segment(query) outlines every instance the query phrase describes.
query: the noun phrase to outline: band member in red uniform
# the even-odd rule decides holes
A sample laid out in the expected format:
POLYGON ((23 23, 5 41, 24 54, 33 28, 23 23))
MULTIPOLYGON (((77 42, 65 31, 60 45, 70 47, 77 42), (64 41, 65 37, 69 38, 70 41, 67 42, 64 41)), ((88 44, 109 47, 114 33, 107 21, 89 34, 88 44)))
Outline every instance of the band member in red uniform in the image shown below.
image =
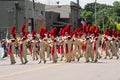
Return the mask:
POLYGON ((71 52, 71 47, 72 43, 71 39, 72 39, 70 35, 70 30, 71 24, 69 24, 64 28, 63 32, 64 38, 63 36, 64 44, 64 53, 66 60, 66 62, 71 62, 71 57, 72 59, 71 52))
POLYGON ((11 65, 16 63, 14 56, 15 50, 14 41, 15 43, 15 37, 16 39, 15 35, 15 31, 16 27, 14 26, 12 26, 11 29, 10 35, 11 33, 10 38, 12 39, 7 40, 8 48, 8 55, 10 55, 10 57, 11 65))
POLYGON ((116 58, 117 59, 119 59, 119 56, 117 50, 118 52, 117 48, 118 50, 117 45, 117 33, 116 29, 113 29, 112 32, 112 39, 111 44, 112 44, 111 48, 112 54, 112 59, 114 55, 116 58))
POLYGON ((22 64, 26 64, 28 62, 27 57, 27 52, 26 54, 27 50, 27 45, 26 47, 27 43, 27 39, 26 41, 27 37, 26 35, 25 37, 26 33, 24 30, 26 26, 24 23, 21 27, 21 33, 19 41, 19 47, 20 53, 19 51, 20 59, 22 64))
POLYGON ((50 45, 51 47, 51 52, 53 63, 57 63, 57 57, 58 59, 57 52, 57 41, 55 37, 56 37, 56 32, 57 28, 55 27, 53 28, 52 29, 50 33, 51 35, 50 45))
POLYGON ((31 42, 32 52, 32 56, 33 60, 38 60, 38 43, 36 34, 35 30, 32 30, 32 38, 31 42))
POLYGON ((45 44, 46 42, 44 38, 45 36, 46 29, 42 28, 40 28, 39 35, 40 35, 39 42, 39 47, 40 45, 39 49, 39 53, 40 59, 39 63, 41 63, 43 61, 45 63, 46 63, 45 54, 45 44))

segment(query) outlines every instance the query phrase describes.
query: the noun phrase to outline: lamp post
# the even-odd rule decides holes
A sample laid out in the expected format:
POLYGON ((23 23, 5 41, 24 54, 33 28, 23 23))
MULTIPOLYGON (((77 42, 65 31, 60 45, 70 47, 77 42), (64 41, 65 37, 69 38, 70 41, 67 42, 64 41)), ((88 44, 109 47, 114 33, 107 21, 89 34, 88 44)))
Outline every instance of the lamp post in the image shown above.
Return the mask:
POLYGON ((96 24, 97 20, 96 16, 97 17, 96 7, 98 6, 96 6, 97 0, 95 0, 95 26, 96 24))
POLYGON ((77 5, 78 9, 77 14, 77 27, 78 25, 79 15, 79 11, 80 5, 79 4, 79 0, 77 0, 77 5))
POLYGON ((106 10, 104 9, 100 12, 102 12, 102 20, 103 28, 103 32, 105 30, 104 21, 104 16, 106 12, 106 10))
POLYGON ((33 29, 35 29, 35 0, 33 0, 33 29))
POLYGON ((11 22, 10 24, 11 20, 11 14, 14 12, 13 9, 8 9, 8 16, 9 24, 8 25, 10 28, 11 24, 11 22))
POLYGON ((15 19, 14 23, 16 27, 17 31, 18 29, 18 5, 19 5, 18 1, 16 1, 14 2, 15 8, 15 19))

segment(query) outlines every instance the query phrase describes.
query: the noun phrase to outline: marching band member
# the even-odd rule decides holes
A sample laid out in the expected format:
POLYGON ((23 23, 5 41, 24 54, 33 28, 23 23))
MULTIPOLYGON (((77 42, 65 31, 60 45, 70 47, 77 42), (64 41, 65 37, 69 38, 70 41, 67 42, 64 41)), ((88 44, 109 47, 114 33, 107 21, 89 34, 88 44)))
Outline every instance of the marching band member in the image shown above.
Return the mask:
POLYGON ((110 57, 111 56, 109 51, 110 49, 110 43, 108 37, 110 34, 110 30, 107 28, 102 37, 102 49, 104 53, 105 51, 105 57, 104 58, 106 59, 108 55, 110 57))
POLYGON ((11 29, 10 35, 11 33, 10 38, 12 39, 7 40, 8 48, 8 55, 10 55, 10 57, 11 65, 16 63, 14 55, 15 51, 15 49, 14 44, 16 36, 15 38, 15 32, 14 32, 16 28, 16 26, 12 26, 11 29))
POLYGON ((21 27, 21 33, 19 41, 19 48, 20 52, 19 53, 20 59, 22 64, 26 64, 28 62, 27 57, 27 53, 26 55, 27 49, 27 45, 26 47, 27 43, 27 39, 26 41, 27 37, 26 35, 27 35, 25 31, 24 30, 26 26, 24 23, 21 27))
POLYGON ((87 35, 86 38, 86 48, 85 55, 86 63, 88 63, 90 61, 89 58, 90 57, 93 63, 94 59, 94 55, 92 50, 94 46, 95 49, 95 42, 93 47, 93 43, 92 39, 94 38, 94 34, 96 29, 96 26, 92 26, 92 27, 90 31, 92 33, 91 36, 87 35))
POLYGON ((97 53, 96 58, 100 59, 101 57, 101 50, 100 52, 101 47, 102 37, 99 33, 100 31, 100 26, 99 26, 96 28, 95 35, 96 36, 98 37, 94 40, 96 40, 96 55, 97 53))
POLYGON ((77 60, 78 62, 80 58, 83 57, 84 51, 82 51, 82 46, 84 45, 84 41, 82 37, 83 33, 82 30, 81 30, 78 35, 78 37, 77 42, 79 47, 78 48, 78 60, 77 60))
POLYGON ((72 36, 70 35, 72 38, 71 53, 72 51, 71 55, 72 53, 72 60, 75 61, 75 57, 79 62, 79 57, 80 53, 79 55, 80 52, 78 52, 79 50, 79 46, 77 38, 79 37, 77 37, 80 29, 78 28, 77 27, 74 31, 72 36))
POLYGON ((51 45, 51 53, 53 61, 53 63, 57 63, 57 57, 58 59, 57 52, 57 40, 55 39, 56 33, 57 28, 55 27, 51 30, 50 35, 51 33, 50 47, 51 45))
POLYGON ((47 54, 47 59, 48 57, 51 62, 51 60, 50 47, 50 35, 51 37, 50 31, 49 31, 45 33, 45 39, 44 37, 45 46, 45 50, 47 54))
POLYGON ((119 59, 119 57, 117 53, 118 50, 117 50, 116 37, 117 36, 116 32, 117 34, 116 29, 113 29, 112 32, 112 38, 111 45, 112 43, 111 49, 112 53, 112 57, 115 56, 116 56, 117 59, 119 59))
POLYGON ((69 35, 71 24, 69 24, 64 28, 63 32, 64 38, 63 36, 64 44, 64 53, 66 60, 66 62, 71 62, 71 44, 72 46, 71 36, 69 35))
POLYGON ((110 36, 110 30, 108 29, 106 29, 105 35, 104 40, 105 38, 106 48, 106 55, 105 59, 108 55, 111 60, 113 58, 112 49, 112 44, 113 46, 112 42, 113 42, 110 36))
POLYGON ((31 42, 32 50, 32 56, 33 60, 38 60, 38 43, 36 35, 35 37, 35 32, 36 31, 32 30, 32 38, 31 42))
POLYGON ((93 45, 93 50, 92 48, 93 54, 93 62, 97 62, 98 60, 97 61, 99 54, 98 49, 100 46, 99 47, 100 40, 100 36, 98 39, 99 34, 98 33, 100 29, 97 27, 96 26, 96 30, 94 32, 93 45))
POLYGON ((119 56, 120 54, 120 32, 117 32, 117 50, 119 56))
POLYGON ((40 50, 39 54, 40 58, 39 64, 40 63, 41 63, 43 60, 45 64, 46 63, 45 54, 45 45, 46 41, 45 43, 46 39, 44 39, 45 35, 44 34, 46 30, 44 28, 40 28, 39 34, 40 36, 39 40, 40 50))
POLYGON ((58 46, 58 52, 60 55, 61 60, 60 58, 61 62, 62 61, 64 56, 63 52, 64 54, 63 50, 64 52, 63 47, 63 42, 64 44, 63 37, 63 33, 62 35, 63 28, 61 28, 59 34, 60 35, 58 41, 59 41, 58 46))

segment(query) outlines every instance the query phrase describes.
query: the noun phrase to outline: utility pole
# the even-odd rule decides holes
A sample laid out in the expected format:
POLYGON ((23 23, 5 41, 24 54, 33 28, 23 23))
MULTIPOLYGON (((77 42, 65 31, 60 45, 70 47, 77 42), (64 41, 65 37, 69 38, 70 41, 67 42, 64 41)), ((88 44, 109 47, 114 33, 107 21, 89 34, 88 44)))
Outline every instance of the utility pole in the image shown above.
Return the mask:
POLYGON ((77 9, 78 7, 77 11, 78 9, 77 14, 77 26, 78 26, 79 14, 79 9, 80 5, 79 4, 79 0, 77 0, 77 9))
POLYGON ((105 18, 104 19, 106 11, 104 8, 101 12, 102 12, 102 19, 103 29, 104 32, 105 28, 105 24, 104 26, 105 18))
POLYGON ((95 25, 97 25, 96 21, 97 23, 97 17, 96 19, 97 15, 96 8, 97 7, 96 3, 97 5, 97 0, 95 0, 95 25))
POLYGON ((35 29, 35 0, 33 0, 33 29, 35 29))
POLYGON ((19 3, 16 1, 14 2, 15 6, 15 22, 14 23, 16 27, 17 32, 18 30, 18 7, 19 3))

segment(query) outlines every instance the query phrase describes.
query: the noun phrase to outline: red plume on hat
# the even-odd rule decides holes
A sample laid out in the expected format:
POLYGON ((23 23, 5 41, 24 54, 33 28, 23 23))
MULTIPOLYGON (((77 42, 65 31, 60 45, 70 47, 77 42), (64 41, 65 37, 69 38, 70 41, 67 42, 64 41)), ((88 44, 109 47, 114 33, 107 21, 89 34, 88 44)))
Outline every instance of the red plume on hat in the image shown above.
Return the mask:
POLYGON ((78 35, 81 37, 82 36, 84 32, 81 30, 78 35))
POLYGON ((90 28, 91 24, 88 24, 86 30, 87 33, 90 33, 90 28))
POLYGON ((35 30, 32 30, 32 37, 35 38, 35 32, 36 34, 35 30))
POLYGON ((25 34, 26 39, 27 37, 27 36, 29 33, 29 31, 26 31, 25 34))
POLYGON ((96 29, 96 26, 92 26, 91 30, 89 31, 93 34, 94 34, 96 29))
POLYGON ((100 29, 99 27, 96 27, 96 29, 95 33, 99 33, 100 29))
POLYGON ((10 33, 14 38, 15 36, 15 32, 16 26, 12 26, 11 29, 10 33))
POLYGON ((55 26, 54 29, 53 27, 50 33, 52 37, 53 35, 55 38, 57 29, 55 26))
POLYGON ((43 37, 45 37, 45 34, 47 30, 46 28, 43 28, 43 32, 42 33, 43 37))
POLYGON ((63 29, 62 32, 62 36, 66 35, 65 34, 65 29, 63 29))
POLYGON ((43 34, 48 30, 45 28, 43 28, 43 34))
POLYGON ((74 33, 77 38, 77 36, 78 34, 80 30, 81 29, 77 27, 76 29, 75 27, 74 33))
POLYGON ((80 30, 80 28, 76 27, 74 30, 74 32, 79 32, 80 30))
POLYGON ((69 22, 65 28, 68 32, 69 32, 72 25, 71 25, 69 22))
POLYGON ((107 27, 104 33, 106 35, 110 35, 110 31, 107 27))
POLYGON ((40 28, 39 32, 40 36, 42 36, 43 30, 43 28, 40 28))
POLYGON ((24 32, 26 25, 24 24, 22 24, 21 29, 22 34, 25 35, 25 30, 24 32))
POLYGON ((116 36, 116 31, 117 33, 116 29, 112 29, 112 35, 115 36, 116 36))
POLYGON ((96 27, 95 35, 98 36, 100 34, 98 34, 100 30, 100 28, 98 27, 96 27))
POLYGON ((71 26, 72 26, 69 22, 66 27, 67 27, 69 30, 71 26))
POLYGON ((63 28, 60 28, 59 35, 63 36, 62 35, 63 28))
POLYGON ((118 36, 120 37, 120 32, 118 32, 118 36))
POLYGON ((50 31, 46 31, 48 32, 46 33, 48 38, 50 37, 49 33, 50 35, 50 31))
POLYGON ((40 28, 40 29, 39 33, 42 38, 45 37, 46 28, 40 28))
POLYGON ((68 35, 70 31, 72 25, 69 23, 64 27, 63 34, 64 36, 67 31, 68 35))
POLYGON ((74 31, 70 31, 70 36, 72 37, 74 33, 72 32, 74 31))

